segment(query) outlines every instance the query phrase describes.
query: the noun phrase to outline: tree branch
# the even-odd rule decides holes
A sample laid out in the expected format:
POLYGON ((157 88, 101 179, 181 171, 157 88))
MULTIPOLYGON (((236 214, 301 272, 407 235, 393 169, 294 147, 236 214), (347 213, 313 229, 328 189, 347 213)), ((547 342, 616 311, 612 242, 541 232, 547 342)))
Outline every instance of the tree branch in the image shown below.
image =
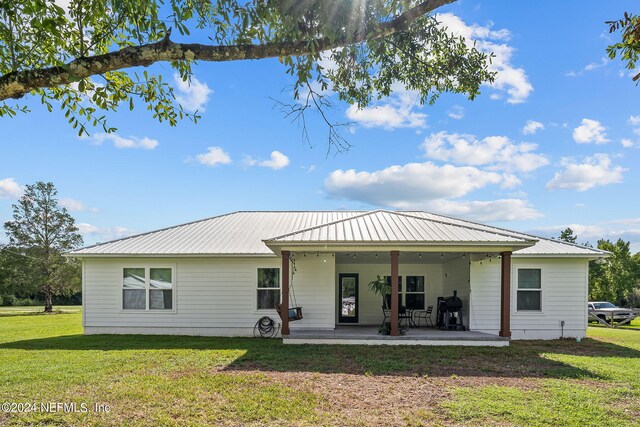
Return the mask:
POLYGON ((388 22, 380 22, 367 31, 348 34, 334 40, 323 38, 291 42, 269 43, 258 45, 212 45, 177 43, 170 41, 168 37, 160 41, 144 45, 127 47, 123 49, 105 54, 84 58, 77 58, 63 65, 47 68, 15 71, 0 77, 0 101, 12 98, 18 99, 34 90, 73 83, 91 76, 117 70, 139 66, 148 66, 156 62, 167 61, 199 60, 217 62, 291 56, 299 56, 329 50, 343 46, 386 37, 392 34, 406 30, 416 19, 438 8, 456 0, 426 0, 388 22))

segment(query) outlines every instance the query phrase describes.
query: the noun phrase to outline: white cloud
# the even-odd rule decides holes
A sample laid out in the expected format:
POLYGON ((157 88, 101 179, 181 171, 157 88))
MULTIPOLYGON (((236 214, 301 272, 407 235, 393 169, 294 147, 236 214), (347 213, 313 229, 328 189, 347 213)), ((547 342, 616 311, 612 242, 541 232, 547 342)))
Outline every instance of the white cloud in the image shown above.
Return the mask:
POLYGON ((640 125, 640 116, 633 116, 633 115, 629 117, 628 122, 629 124, 633 126, 637 126, 640 125))
POLYGON ((582 144, 587 143, 604 144, 609 142, 606 133, 606 129, 599 121, 585 118, 581 120, 581 125, 575 128, 573 132, 573 138, 575 142, 582 144))
POLYGON ((460 119, 464 118, 464 108, 458 105, 454 105, 448 112, 448 116, 456 120, 460 120, 460 119))
POLYGON ((18 199, 23 195, 24 187, 16 182, 14 178, 5 178, 0 180, 0 199, 9 199, 13 200, 18 199))
POLYGON ((97 208, 89 208, 82 202, 72 198, 61 198, 59 201, 59 205, 65 208, 71 212, 82 212, 86 211, 97 212, 97 208))
POLYGON ((290 161, 288 157, 282 153, 278 151, 273 151, 270 156, 270 159, 261 161, 257 160, 250 156, 245 156, 243 163, 248 166, 258 166, 267 167, 276 170, 282 169, 290 164, 290 161))
POLYGON ((518 199, 499 199, 488 201, 460 201, 442 200, 434 201, 423 206, 422 209, 433 211, 445 215, 463 218, 470 220, 482 222, 528 220, 542 217, 543 215, 530 205, 526 200, 518 199))
MULTIPOLYGON (((436 14, 436 19, 449 29, 452 34, 463 36, 469 45, 475 44, 479 51, 496 54, 488 68, 498 72, 495 80, 490 86, 494 89, 507 94, 507 102, 512 104, 523 103, 532 92, 533 88, 524 69, 515 67, 512 61, 516 49, 506 43, 511 35, 508 29, 492 30, 493 23, 483 26, 476 24, 468 25, 457 16, 450 13, 436 14)), ((490 99, 498 99, 502 97, 495 92, 490 99)))
POLYGON ((571 71, 566 73, 565 76, 572 77, 576 77, 581 76, 588 72, 592 71, 605 66, 611 61, 606 57, 602 57, 600 62, 593 62, 586 65, 582 70, 578 71, 571 71))
POLYGON ((396 165, 372 172, 349 170, 334 170, 325 181, 325 189, 334 198, 358 200, 374 205, 381 205, 399 207, 409 202, 419 202, 450 197, 461 197, 474 190, 493 184, 502 184, 503 176, 497 173, 483 171, 473 167, 458 167, 450 165, 438 166, 430 162, 423 163, 410 163, 402 166, 396 165))
POLYGON ((635 144, 632 140, 628 139, 625 138, 620 141, 622 146, 626 148, 631 148, 635 146, 635 144))
POLYGON ((518 199, 505 199, 485 201, 454 200, 475 190, 491 185, 510 185, 511 176, 480 170, 474 167, 438 166, 430 162, 425 163, 411 163, 401 166, 393 166, 372 172, 349 170, 337 170, 331 173, 325 181, 325 189, 328 195, 334 198, 362 202, 370 205, 388 207, 398 209, 421 209, 481 221, 489 221, 529 219, 541 216, 528 202, 518 199))
POLYGON ((278 151, 272 151, 270 158, 271 159, 260 162, 259 165, 261 166, 270 168, 274 170, 278 170, 283 168, 289 165, 290 161, 288 157, 282 153, 278 151))
POLYGON ((524 127, 523 126, 522 133, 525 135, 531 135, 535 134, 538 130, 544 130, 545 128, 543 123, 536 121, 532 120, 528 120, 524 127))
POLYGON ((100 227, 87 223, 78 223, 76 225, 86 244, 92 244, 95 242, 105 242, 126 237, 127 237, 136 233, 122 226, 110 227, 100 227))
POLYGON ((417 93, 411 91, 407 91, 400 87, 395 87, 393 93, 385 103, 364 108, 360 108, 356 105, 352 105, 347 109, 346 114, 349 119, 358 123, 367 128, 380 127, 389 130, 400 128, 417 128, 425 126, 427 115, 414 110, 420 106, 419 97, 417 93))
POLYGON ((584 191, 597 186, 602 186, 615 183, 621 183, 623 180, 623 173, 627 170, 619 166, 613 166, 609 157, 607 154, 595 154, 594 156, 585 158, 582 163, 576 163, 572 158, 565 158, 562 160, 563 170, 555 174, 553 179, 546 184, 547 189, 573 189, 579 191, 584 191))
POLYGON ((426 156, 433 159, 477 166, 482 165, 489 165, 492 169, 523 172, 530 172, 548 164, 547 157, 534 152, 537 148, 537 144, 525 143, 517 144, 504 136, 491 136, 478 140, 474 135, 460 134, 450 134, 445 132, 433 133, 425 139, 421 147, 425 152, 426 156))
POLYGON ((206 153, 196 155, 196 161, 204 165, 211 166, 215 166, 219 164, 228 164, 232 162, 230 156, 220 147, 208 147, 206 153))
POLYGON ((590 242, 594 247, 599 239, 607 239, 614 241, 621 238, 632 243, 632 246, 638 247, 640 244, 640 218, 625 218, 593 224, 584 224, 570 223, 537 228, 529 232, 545 237, 558 237, 561 231, 569 227, 573 230, 578 239, 578 243, 590 242))
POLYGON ((140 138, 132 136, 125 138, 113 133, 99 133, 91 136, 92 143, 98 145, 102 145, 105 141, 113 143, 114 147, 119 148, 139 148, 147 150, 155 149, 160 144, 157 140, 146 137, 140 138))
POLYGON ((176 73, 174 76, 174 80, 177 93, 175 93, 176 99, 184 109, 190 112, 204 112, 205 108, 210 96, 213 92, 206 83, 202 83, 194 76, 191 77, 190 81, 183 81, 181 77, 176 73))

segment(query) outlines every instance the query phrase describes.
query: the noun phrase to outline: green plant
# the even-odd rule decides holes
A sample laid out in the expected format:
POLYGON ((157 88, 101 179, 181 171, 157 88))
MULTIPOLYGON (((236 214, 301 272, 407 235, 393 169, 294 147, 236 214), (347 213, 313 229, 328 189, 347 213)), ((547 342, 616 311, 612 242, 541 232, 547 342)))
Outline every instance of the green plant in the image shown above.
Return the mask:
POLYGON ((387 304, 386 295, 391 294, 391 287, 389 283, 385 279, 379 275, 377 275, 377 280, 371 281, 368 285, 370 290, 377 294, 381 296, 384 309, 389 308, 387 304))

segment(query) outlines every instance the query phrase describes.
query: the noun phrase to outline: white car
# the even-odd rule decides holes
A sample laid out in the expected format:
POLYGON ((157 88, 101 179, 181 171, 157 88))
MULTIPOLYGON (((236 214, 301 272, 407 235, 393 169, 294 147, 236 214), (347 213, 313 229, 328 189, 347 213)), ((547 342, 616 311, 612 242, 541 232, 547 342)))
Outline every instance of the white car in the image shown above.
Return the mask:
POLYGON ((596 317, 610 322, 612 314, 614 322, 621 322, 634 315, 634 314, 631 310, 623 311, 628 309, 618 307, 610 302, 602 301, 598 301, 594 302, 588 302, 588 306, 589 321, 597 321, 596 317))

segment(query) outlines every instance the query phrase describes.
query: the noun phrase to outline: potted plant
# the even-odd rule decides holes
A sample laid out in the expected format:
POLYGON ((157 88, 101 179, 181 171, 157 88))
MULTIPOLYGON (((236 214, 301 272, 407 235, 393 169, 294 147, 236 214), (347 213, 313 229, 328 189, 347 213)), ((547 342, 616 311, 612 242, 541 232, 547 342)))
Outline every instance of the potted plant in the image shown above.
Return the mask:
POLYGON ((377 294, 379 294, 382 298, 382 305, 385 309, 389 309, 386 296, 391 293, 391 287, 387 280, 379 275, 377 275, 377 279, 373 281, 368 284, 370 290, 377 294))
MULTIPOLYGON (((391 291, 391 287, 389 283, 384 278, 377 274, 377 280, 371 281, 368 285, 370 290, 377 294, 381 295, 382 301, 382 305, 383 309, 389 309, 387 302, 387 295, 389 295, 391 291)), ((385 322, 379 329, 379 333, 386 335, 390 334, 390 322, 385 322)))

